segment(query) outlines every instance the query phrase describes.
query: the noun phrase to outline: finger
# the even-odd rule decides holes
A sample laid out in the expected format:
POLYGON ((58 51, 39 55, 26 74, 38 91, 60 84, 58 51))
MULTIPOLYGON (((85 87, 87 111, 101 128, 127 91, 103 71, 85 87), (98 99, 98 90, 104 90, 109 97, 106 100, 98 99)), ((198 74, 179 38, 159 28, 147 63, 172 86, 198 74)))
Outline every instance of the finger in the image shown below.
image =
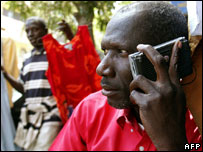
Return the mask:
POLYGON ((147 106, 149 98, 150 98, 150 96, 145 94, 140 93, 139 91, 133 90, 130 95, 130 101, 133 103, 131 104, 138 105, 139 108, 145 108, 147 106))
POLYGON ((62 20, 56 23, 59 25, 65 26, 67 23, 64 21, 66 20, 62 20))
POLYGON ((68 23, 64 23, 60 22, 61 23, 58 23, 59 28, 62 29, 70 29, 70 27, 68 23))
POLYGON ((56 30, 65 31, 66 27, 67 28, 65 24, 63 23, 58 23, 58 28, 57 26, 56 30))
POLYGON ((2 66, 1 65, 1 70, 4 71, 4 67, 2 66))
POLYGON ((57 22, 57 25, 62 25, 63 23, 64 22, 61 21, 57 22))
POLYGON ((137 47, 138 51, 143 52, 153 65, 157 75, 157 81, 165 82, 169 80, 168 70, 166 61, 162 55, 156 50, 152 47, 153 46, 140 44, 137 47))
POLYGON ((62 26, 58 27, 55 29, 59 31, 64 31, 64 27, 60 27, 62 26))
POLYGON ((178 61, 178 54, 179 50, 182 46, 182 43, 179 41, 177 41, 174 45, 172 49, 172 52, 170 60, 169 73, 170 78, 172 82, 172 83, 176 84, 180 82, 179 81, 177 70, 178 64, 177 65, 178 61))
POLYGON ((134 80, 130 83, 130 91, 135 90, 141 92, 139 93, 147 94, 151 93, 154 89, 152 86, 152 83, 154 82, 152 82, 148 79, 141 75, 137 75, 134 80))
POLYGON ((165 61, 168 63, 169 61, 169 56, 164 56, 165 61))
POLYGON ((141 104, 141 102, 143 98, 143 94, 142 94, 139 92, 135 90, 133 90, 130 94, 130 101, 135 105, 136 105, 140 106, 141 104))

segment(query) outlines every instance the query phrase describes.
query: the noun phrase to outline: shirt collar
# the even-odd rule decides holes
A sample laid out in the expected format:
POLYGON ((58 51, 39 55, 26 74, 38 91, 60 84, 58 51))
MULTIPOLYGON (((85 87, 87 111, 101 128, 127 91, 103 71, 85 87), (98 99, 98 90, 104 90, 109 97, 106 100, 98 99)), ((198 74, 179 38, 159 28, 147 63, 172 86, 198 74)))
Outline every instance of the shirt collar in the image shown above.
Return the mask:
POLYGON ((31 53, 32 56, 39 55, 46 54, 46 52, 44 48, 40 51, 35 49, 36 48, 34 48, 31 53))
POLYGON ((134 125, 134 128, 140 132, 144 131, 144 128, 142 124, 138 123, 136 119, 131 112, 130 109, 118 109, 117 112, 117 119, 116 119, 119 126, 123 129, 126 123, 130 123, 133 127, 134 125))
POLYGON ((130 117, 129 113, 130 115, 130 110, 128 109, 118 109, 117 112, 117 120, 116 118, 117 122, 121 128, 124 128, 124 126, 126 122, 130 122, 130 117))

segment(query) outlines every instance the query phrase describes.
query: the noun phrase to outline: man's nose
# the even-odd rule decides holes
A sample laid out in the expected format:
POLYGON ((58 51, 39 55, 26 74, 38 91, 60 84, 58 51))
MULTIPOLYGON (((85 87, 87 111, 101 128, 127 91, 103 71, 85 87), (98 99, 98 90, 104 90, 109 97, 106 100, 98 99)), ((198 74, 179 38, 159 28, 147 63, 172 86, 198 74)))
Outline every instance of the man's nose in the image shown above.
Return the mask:
POLYGON ((98 75, 102 76, 113 77, 115 76, 115 72, 113 68, 113 64, 109 56, 107 55, 106 55, 97 67, 96 71, 98 75))
POLYGON ((27 35, 28 37, 32 37, 33 36, 33 32, 34 31, 31 30, 27 31, 27 35))

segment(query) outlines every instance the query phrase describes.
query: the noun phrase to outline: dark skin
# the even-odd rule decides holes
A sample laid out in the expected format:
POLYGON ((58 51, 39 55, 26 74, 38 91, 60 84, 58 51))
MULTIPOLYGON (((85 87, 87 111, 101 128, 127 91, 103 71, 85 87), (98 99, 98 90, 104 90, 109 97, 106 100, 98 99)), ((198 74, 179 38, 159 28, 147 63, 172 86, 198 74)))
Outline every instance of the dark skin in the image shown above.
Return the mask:
MULTIPOLYGON (((25 26, 25 30, 27 34, 27 37, 34 48, 38 51, 44 51, 44 49, 42 41, 42 37, 48 33, 48 30, 45 28, 44 28, 43 24, 38 21, 39 20, 32 19, 28 19, 26 22, 25 26)), ((4 76, 13 87, 14 88, 18 91, 23 94, 24 92, 23 84, 18 81, 12 76, 6 72, 5 68, 2 66, 1 65, 1 69, 4 75, 4 76)), ((68 29, 69 33, 66 33, 66 29, 65 31, 64 28, 67 27, 68 24, 64 22, 63 21, 63 26, 62 30, 61 27, 59 30, 61 30, 66 34, 64 35, 69 35, 70 37, 70 32, 72 33, 70 29, 68 29), (65 26, 64 25, 65 23, 65 26)), ((70 28, 69 25, 68 28, 70 28)))
POLYGON ((57 28, 58 30, 63 32, 69 40, 73 40, 72 39, 74 36, 70 27, 68 23, 66 22, 64 21, 66 20, 62 20, 62 21, 58 23, 58 26, 60 27, 57 28))
POLYGON ((43 48, 42 37, 47 34, 48 30, 47 29, 43 27, 44 26, 37 21, 33 20, 28 20, 25 25, 26 26, 25 30, 27 34, 27 37, 34 48, 39 51, 41 51, 45 48, 43 48))
POLYGON ((163 57, 154 49, 149 45, 138 45, 139 43, 152 44, 156 43, 153 37, 151 40, 141 32, 145 30, 140 25, 144 24, 145 11, 140 11, 138 12, 129 13, 129 15, 124 17, 122 15, 113 17, 107 26, 105 35, 102 41, 102 48, 106 55, 97 68, 97 73, 103 77, 101 82, 102 92, 107 98, 110 105, 119 109, 130 108, 137 120, 137 121, 142 123, 146 131, 157 149, 158 150, 184 150, 184 146, 187 142, 185 130, 185 114, 186 110, 185 105, 185 96, 183 90, 180 85, 179 80, 177 77, 176 65, 178 56, 177 53, 181 46, 181 42, 176 42, 173 48, 172 53, 171 60, 168 62, 168 57, 163 57), (128 59, 128 55, 137 51, 139 51, 144 53, 152 63, 157 73, 157 81, 151 81, 143 76, 139 75, 133 80, 128 59), (171 63, 168 71, 166 67, 166 61, 167 62, 171 63))

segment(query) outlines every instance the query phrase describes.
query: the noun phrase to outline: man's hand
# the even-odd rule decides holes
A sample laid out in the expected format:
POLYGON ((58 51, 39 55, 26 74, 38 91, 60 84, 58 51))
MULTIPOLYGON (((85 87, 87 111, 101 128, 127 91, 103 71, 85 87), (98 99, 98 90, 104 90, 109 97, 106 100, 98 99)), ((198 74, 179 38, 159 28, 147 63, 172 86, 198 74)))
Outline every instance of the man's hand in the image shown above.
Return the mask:
POLYGON ((169 70, 167 70, 167 57, 164 57, 150 45, 138 45, 137 48, 139 51, 144 53, 154 66, 155 70, 157 74, 157 81, 152 81, 148 79, 141 75, 139 75, 132 81, 130 85, 131 95, 130 97, 131 101, 139 107, 139 112, 141 120, 146 131, 154 144, 158 150, 183 150, 184 146, 187 142, 185 130, 185 124, 186 102, 185 95, 182 89, 177 76, 177 69, 178 51, 181 46, 181 42, 176 42, 174 45, 171 56, 169 70))
POLYGON ((1 65, 1 70, 4 76, 7 74, 7 73, 4 67, 1 65))
POLYGON ((66 36, 69 40, 72 40, 73 36, 73 34, 69 25, 66 21, 65 23, 65 20, 60 21, 62 22, 57 23, 59 27, 56 29, 62 31, 66 36))
POLYGON ((23 84, 22 84, 16 80, 15 79, 13 76, 6 72, 5 68, 1 65, 1 70, 4 76, 8 81, 11 85, 11 86, 21 93, 24 94, 24 91, 23 84))

